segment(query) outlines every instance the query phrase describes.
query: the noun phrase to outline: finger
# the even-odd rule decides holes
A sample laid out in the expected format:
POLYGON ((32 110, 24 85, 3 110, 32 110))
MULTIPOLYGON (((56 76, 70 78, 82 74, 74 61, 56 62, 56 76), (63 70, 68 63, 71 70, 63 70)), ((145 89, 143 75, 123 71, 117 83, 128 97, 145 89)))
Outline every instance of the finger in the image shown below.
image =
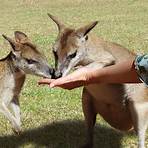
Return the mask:
POLYGON ((69 90, 73 89, 74 88, 70 85, 66 83, 62 84, 54 84, 54 82, 49 85, 50 88, 57 87, 58 87, 69 90))
POLYGON ((49 84, 53 82, 54 81, 56 80, 54 79, 42 79, 38 81, 38 83, 39 85, 44 84, 49 84))
POLYGON ((55 80, 55 81, 50 83, 49 85, 51 88, 56 87, 60 87, 64 82, 58 79, 59 80, 55 80))
POLYGON ((64 77, 57 79, 56 80, 51 82, 50 85, 51 89, 53 87, 60 87, 65 85, 69 83, 70 83, 71 79, 67 76, 65 77, 64 77))

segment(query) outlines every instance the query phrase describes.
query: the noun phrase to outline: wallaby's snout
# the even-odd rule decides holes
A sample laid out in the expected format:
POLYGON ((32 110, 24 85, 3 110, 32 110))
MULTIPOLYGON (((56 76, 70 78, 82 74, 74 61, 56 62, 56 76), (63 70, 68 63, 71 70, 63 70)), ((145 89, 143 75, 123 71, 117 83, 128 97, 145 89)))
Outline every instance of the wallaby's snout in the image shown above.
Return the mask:
POLYGON ((50 68, 49 71, 50 76, 51 74, 51 78, 56 78, 55 73, 55 69, 54 68, 50 68))
POLYGON ((62 72, 58 70, 56 72, 55 70, 54 77, 56 79, 62 77, 62 72))

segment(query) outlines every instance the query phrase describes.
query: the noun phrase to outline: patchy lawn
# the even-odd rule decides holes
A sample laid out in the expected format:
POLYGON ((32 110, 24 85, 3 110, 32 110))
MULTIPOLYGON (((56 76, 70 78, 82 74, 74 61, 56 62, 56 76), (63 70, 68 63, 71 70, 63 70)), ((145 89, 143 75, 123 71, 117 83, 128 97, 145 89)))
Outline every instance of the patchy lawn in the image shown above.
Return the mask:
MULTIPOLYGON (((50 64, 54 64, 51 52, 51 47, 57 35, 57 29, 55 24, 48 18, 47 14, 48 12, 59 17, 69 26, 80 26, 95 20, 99 21, 98 26, 92 31, 105 40, 116 42, 138 53, 148 52, 148 0, 69 0, 0 0, 0 32, 9 36, 12 37, 15 30, 19 30, 24 32, 31 38, 33 42, 37 44, 46 55, 50 64)), ((22 91, 20 98, 22 118, 22 134, 19 136, 15 136, 12 131, 10 123, 0 114, 0 148, 15 148, 19 147, 32 148, 78 148, 78 146, 83 144, 85 140, 85 129, 83 119, 84 121, 81 105, 81 88, 71 91, 67 91, 60 89, 50 89, 47 87, 39 87, 37 84, 38 77, 29 76, 22 91)), ((133 133, 126 134, 117 132, 110 127, 102 118, 98 116, 95 131, 95 147, 106 148, 136 148, 137 140, 133 133)), ((6 41, 1 36, 0 41, 0 54, 1 58, 7 55, 10 47, 6 41)), ((146 140, 148 145, 148 137, 146 140)))

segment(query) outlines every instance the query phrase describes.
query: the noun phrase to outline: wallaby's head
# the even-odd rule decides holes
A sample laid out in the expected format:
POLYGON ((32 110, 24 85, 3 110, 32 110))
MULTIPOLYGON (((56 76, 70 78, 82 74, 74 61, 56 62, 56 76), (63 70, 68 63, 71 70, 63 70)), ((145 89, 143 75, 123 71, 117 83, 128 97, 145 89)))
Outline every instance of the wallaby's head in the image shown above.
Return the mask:
POLYGON ((55 59, 55 67, 57 71, 57 75, 63 75, 61 76, 67 75, 72 68, 79 65, 83 60, 85 58, 87 47, 87 43, 89 39, 88 34, 96 25, 98 22, 96 21, 89 24, 85 26, 81 27, 77 29, 74 29, 67 27, 60 21, 56 17, 51 15, 52 14, 48 14, 51 19, 55 22, 58 28, 58 36, 53 46, 53 52, 55 59))
POLYGON ((31 43, 26 34, 23 33, 19 31, 17 31, 13 34, 15 35, 15 39, 12 39, 4 35, 1 35, 10 43, 11 47, 11 56, 13 64, 18 68, 22 70, 27 74, 31 74, 46 77, 51 78, 52 74, 53 76, 54 70, 50 67, 49 67, 47 62, 45 58, 39 51, 35 45, 31 43))

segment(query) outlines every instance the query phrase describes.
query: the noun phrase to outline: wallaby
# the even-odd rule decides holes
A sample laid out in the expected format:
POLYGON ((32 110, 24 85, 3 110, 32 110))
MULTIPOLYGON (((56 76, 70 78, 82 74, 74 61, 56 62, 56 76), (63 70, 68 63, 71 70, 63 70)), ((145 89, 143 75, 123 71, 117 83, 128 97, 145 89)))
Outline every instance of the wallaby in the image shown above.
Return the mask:
POLYGON ((15 40, 12 39, 4 35, 1 35, 10 43, 11 47, 11 52, 5 58, 0 60, 0 99, 1 97, 0 104, 0 112, 4 114, 7 119, 11 122, 13 128, 16 133, 20 133, 21 129, 20 110, 19 100, 19 96, 21 89, 23 86, 25 79, 25 74, 30 74, 51 78, 54 72, 54 70, 50 67, 49 67, 47 62, 45 58, 39 51, 35 45, 30 42, 27 36, 23 33, 19 31, 17 31, 13 34, 15 34, 15 40), (13 113, 9 110, 9 106, 11 108, 13 113))
MULTIPOLYGON (((148 122, 148 88, 142 84, 95 84, 86 86, 83 88, 82 99, 82 105, 86 123, 87 129, 87 142, 84 146, 85 148, 89 148, 93 147, 93 130, 96 120, 96 116, 98 112, 113 128, 123 131, 128 131, 133 128, 136 132, 138 136, 138 144, 139 148, 144 148, 145 134, 147 128, 148 122)), ((53 46, 53 51, 55 58, 56 75, 61 76, 67 75, 70 71, 72 69, 79 66, 85 66, 91 68, 97 67, 101 69, 103 67, 112 65, 130 58, 134 59, 136 55, 120 45, 113 43, 105 41, 89 33, 96 25, 99 22, 95 21, 83 27, 77 29, 73 29, 65 26, 57 17, 48 14, 51 19, 57 24, 59 32, 56 40, 53 46)))

